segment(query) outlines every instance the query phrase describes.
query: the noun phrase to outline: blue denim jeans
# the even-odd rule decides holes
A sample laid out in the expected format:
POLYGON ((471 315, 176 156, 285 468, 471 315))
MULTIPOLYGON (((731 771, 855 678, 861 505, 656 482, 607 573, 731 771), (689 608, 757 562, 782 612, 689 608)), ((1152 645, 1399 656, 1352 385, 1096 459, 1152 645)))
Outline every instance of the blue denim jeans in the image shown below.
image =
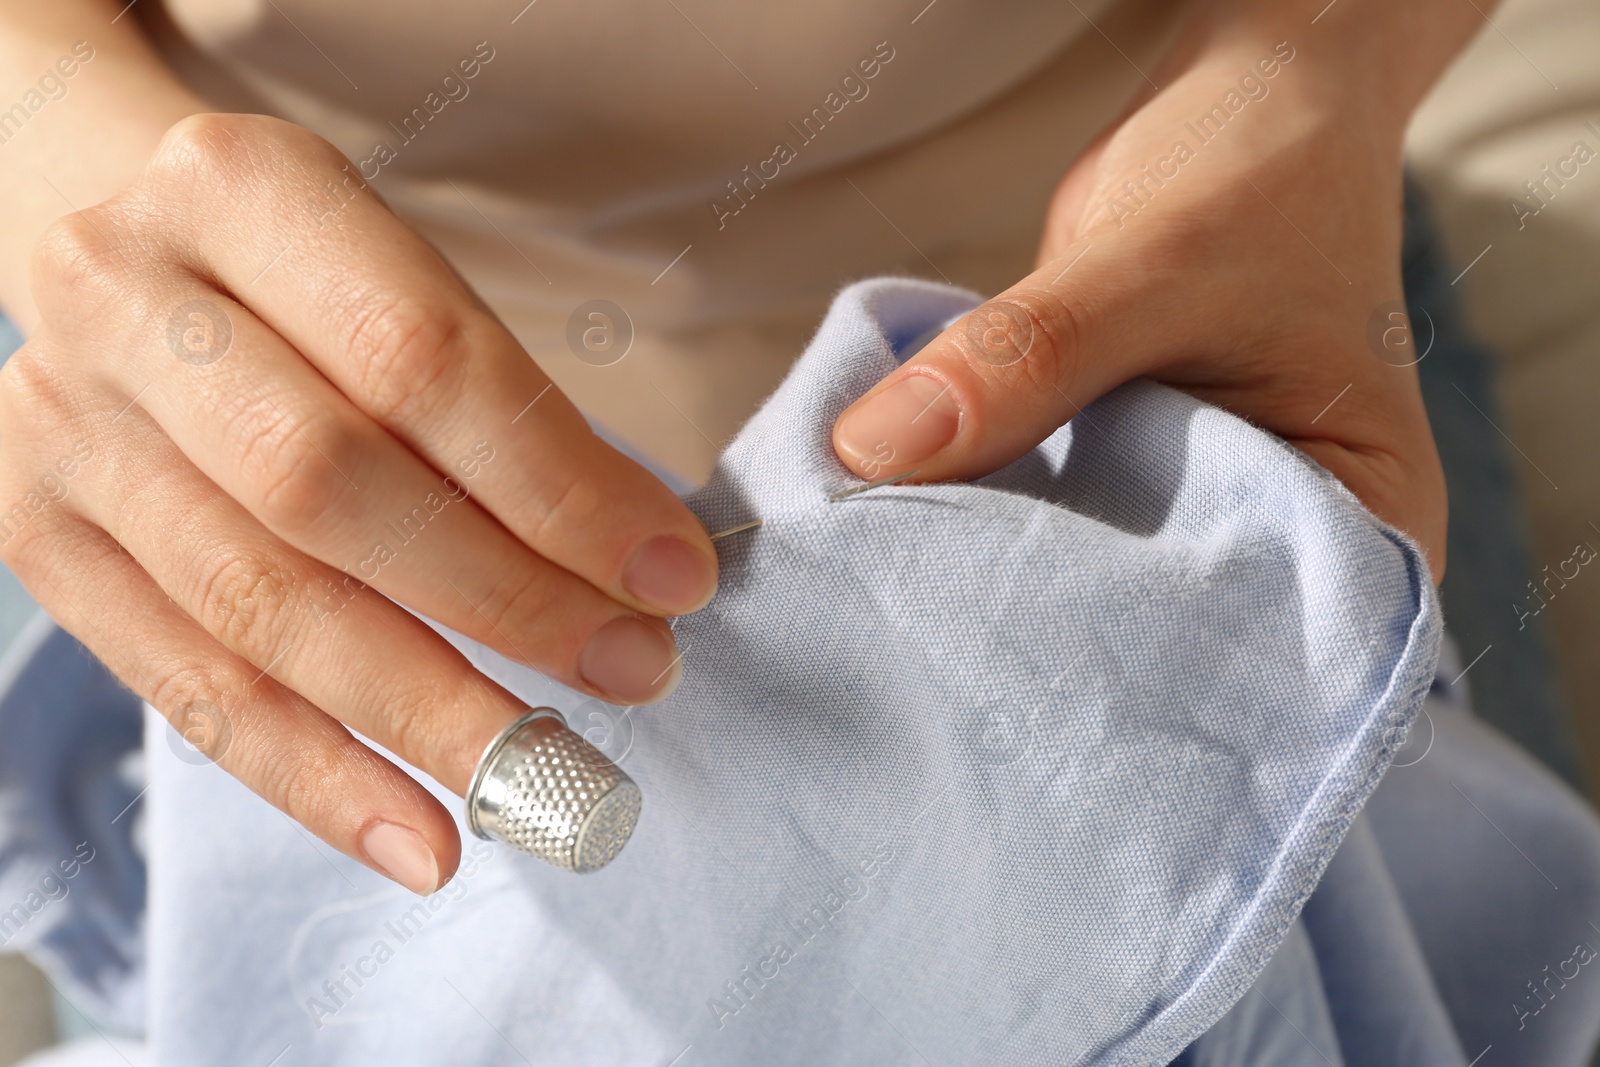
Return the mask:
POLYGON ((1424 400, 1442 460, 1450 498, 1447 575, 1440 588, 1447 628, 1467 664, 1492 645, 1492 650, 1472 666, 1468 683, 1475 713, 1527 750, 1582 794, 1584 777, 1564 692, 1561 688, 1547 619, 1535 616, 1520 630, 1511 607, 1523 598, 1528 577, 1537 573, 1518 478, 1517 461, 1501 434, 1489 424, 1506 425, 1495 387, 1497 368, 1495 354, 1470 334, 1451 280, 1458 271, 1445 262, 1421 189, 1408 182, 1402 266, 1406 300, 1419 345, 1425 345, 1428 320, 1436 327, 1433 346, 1418 366, 1424 400))

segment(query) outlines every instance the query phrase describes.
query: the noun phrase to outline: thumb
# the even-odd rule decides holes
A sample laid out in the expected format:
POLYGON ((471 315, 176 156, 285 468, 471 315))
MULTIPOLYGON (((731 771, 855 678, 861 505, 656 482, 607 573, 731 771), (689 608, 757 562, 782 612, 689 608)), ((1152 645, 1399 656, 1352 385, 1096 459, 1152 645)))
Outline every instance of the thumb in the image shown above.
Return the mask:
POLYGON ((1131 316, 1137 285, 1098 277, 1094 295, 1084 286, 1064 288, 1056 284, 1065 269, 1082 270, 1083 265, 1063 256, 963 317, 843 412, 833 428, 833 445, 842 462, 866 479, 917 471, 917 481, 965 480, 991 473, 1025 454, 1095 399, 1146 370, 1139 357, 1150 349, 1132 336, 1133 320, 1152 318, 1153 307, 1131 316))

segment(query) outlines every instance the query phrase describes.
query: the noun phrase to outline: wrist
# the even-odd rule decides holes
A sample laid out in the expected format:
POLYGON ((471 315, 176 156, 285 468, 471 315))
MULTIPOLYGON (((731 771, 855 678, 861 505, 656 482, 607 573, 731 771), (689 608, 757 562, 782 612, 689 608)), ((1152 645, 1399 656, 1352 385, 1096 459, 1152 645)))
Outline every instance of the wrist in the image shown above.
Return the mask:
POLYGON ((1283 46, 1293 49, 1293 78, 1278 78, 1286 95, 1296 96, 1306 113, 1326 115, 1331 122, 1359 126, 1363 141, 1399 149, 1411 116, 1445 68, 1484 22, 1477 7, 1454 0, 1413 0, 1404 4, 1385 0, 1337 0, 1309 15, 1305 9, 1288 9, 1278 0, 1203 0, 1186 35, 1192 38, 1181 49, 1197 59, 1219 55, 1240 59, 1283 46))
POLYGON ((1176 81, 1166 83, 1182 104, 1177 106, 1179 117, 1189 119, 1181 130, 1205 143, 1223 133, 1235 166, 1268 174, 1285 167, 1305 177, 1320 173, 1330 181, 1336 173, 1349 180, 1366 174, 1388 186, 1403 165, 1403 140, 1409 109, 1402 111, 1383 95, 1348 81, 1348 69, 1317 64, 1314 50, 1279 32, 1233 33, 1208 40, 1176 81))
POLYGON ((87 0, 63 0, 48 6, 5 5, 0 11, 0 65, 19 76, 0 103, 7 121, 0 128, 5 165, 0 172, 0 308, 26 333, 37 319, 29 279, 33 246, 49 224, 63 216, 99 203, 128 187, 141 173, 167 129, 187 115, 210 109, 153 54, 131 17, 106 29, 105 5, 87 0))
POLYGON ((208 109, 198 101, 171 100, 141 111, 137 117, 110 110, 94 128, 74 131, 74 135, 43 138, 26 153, 19 152, 9 176, 0 182, 0 195, 5 198, 4 226, 0 228, 0 308, 26 335, 38 319, 31 292, 30 270, 34 246, 48 227, 59 218, 102 202, 127 188, 142 172, 166 130, 179 119, 208 109))

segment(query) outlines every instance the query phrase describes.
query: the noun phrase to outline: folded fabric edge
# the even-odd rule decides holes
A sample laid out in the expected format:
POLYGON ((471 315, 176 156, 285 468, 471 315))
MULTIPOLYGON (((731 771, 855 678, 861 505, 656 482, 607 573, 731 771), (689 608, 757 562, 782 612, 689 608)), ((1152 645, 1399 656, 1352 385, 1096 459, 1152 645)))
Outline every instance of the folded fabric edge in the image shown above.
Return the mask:
MULTIPOLYGON (((1194 982, 1144 1026, 1102 1050, 1105 1064, 1147 1064, 1160 1056, 1173 1057, 1208 1029, 1251 988, 1278 949, 1363 806, 1371 796, 1394 757, 1397 735, 1415 718, 1434 677, 1442 628, 1437 598, 1424 555, 1408 537, 1382 522, 1334 475, 1290 443, 1222 409, 1212 410, 1275 441, 1320 483, 1358 511, 1400 554, 1411 591, 1407 637, 1384 690, 1336 763, 1327 771, 1246 909, 1245 915, 1194 982), (1218 991, 1226 987, 1225 1003, 1198 1023, 1186 1018, 1191 1004, 1218 991), (1275 924, 1263 927, 1260 917, 1273 911, 1276 904, 1284 909, 1275 924)), ((817 336, 823 338, 834 321, 864 314, 897 362, 902 363, 941 331, 940 326, 983 302, 978 294, 922 279, 879 278, 854 283, 840 291, 817 336), (929 315, 939 316, 940 324, 928 327, 929 315)))

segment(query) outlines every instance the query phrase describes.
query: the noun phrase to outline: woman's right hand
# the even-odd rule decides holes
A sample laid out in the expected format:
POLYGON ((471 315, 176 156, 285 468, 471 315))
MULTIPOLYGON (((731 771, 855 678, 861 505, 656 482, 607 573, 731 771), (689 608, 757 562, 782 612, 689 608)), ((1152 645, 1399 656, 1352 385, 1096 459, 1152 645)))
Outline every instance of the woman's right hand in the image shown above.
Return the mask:
POLYGON ((657 479, 595 437, 582 417, 430 245, 394 217, 332 146, 302 129, 268 117, 207 114, 185 119, 169 130, 139 180, 109 201, 59 220, 35 249, 32 292, 42 318, 0 376, 0 556, 59 622, 229 772, 330 844, 420 893, 432 892, 454 872, 461 848, 452 817, 419 783, 350 735, 357 731, 460 795, 485 744, 523 709, 515 698, 483 676, 398 601, 573 687, 622 705, 658 700, 675 686, 680 664, 666 617, 699 609, 715 592, 716 555, 703 527, 657 479))

